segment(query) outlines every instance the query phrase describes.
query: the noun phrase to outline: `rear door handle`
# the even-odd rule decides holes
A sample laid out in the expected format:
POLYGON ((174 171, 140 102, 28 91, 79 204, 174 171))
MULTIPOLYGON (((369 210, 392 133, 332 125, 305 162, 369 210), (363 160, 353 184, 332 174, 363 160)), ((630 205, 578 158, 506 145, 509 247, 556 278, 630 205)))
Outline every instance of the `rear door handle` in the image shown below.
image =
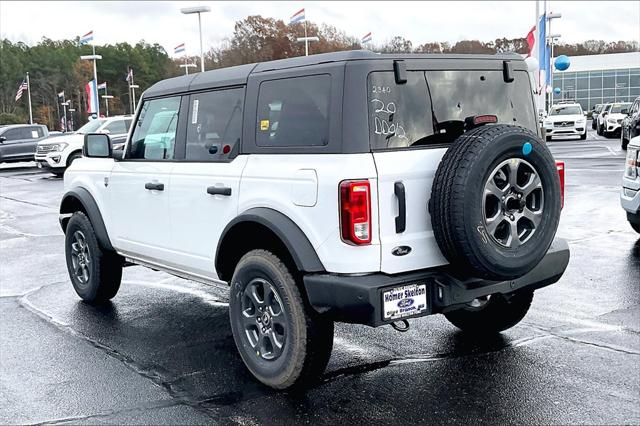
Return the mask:
POLYGON ((207 188, 207 194, 213 195, 217 195, 230 196, 232 192, 232 189, 228 187, 212 186, 211 186, 207 188))
POLYGON ((146 184, 145 182, 145 189, 150 190, 164 191, 164 184, 162 183, 147 182, 146 184))
POLYGON ((395 220, 396 233, 401 233, 405 231, 406 227, 406 207, 405 188, 403 182, 394 182, 394 193, 398 200, 398 215, 395 220))

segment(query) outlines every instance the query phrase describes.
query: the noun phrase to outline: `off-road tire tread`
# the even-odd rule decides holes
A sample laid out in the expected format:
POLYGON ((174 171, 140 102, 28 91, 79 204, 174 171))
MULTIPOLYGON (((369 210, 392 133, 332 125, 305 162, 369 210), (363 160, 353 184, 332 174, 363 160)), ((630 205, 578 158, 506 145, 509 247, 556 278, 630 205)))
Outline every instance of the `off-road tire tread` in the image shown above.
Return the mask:
MULTIPOLYGON (((105 302, 115 297, 119 289, 121 281, 123 265, 122 257, 115 253, 106 250, 101 247, 96 237, 92 224, 86 215, 82 212, 75 212, 69 220, 66 230, 65 243, 65 251, 70 250, 70 246, 66 240, 72 236, 73 230, 76 226, 84 231, 86 241, 89 246, 92 259, 95 265, 90 278, 93 289, 88 295, 79 295, 84 301, 97 304, 105 302), (97 278, 97 282, 93 281, 97 278)), ((72 274, 71 265, 67 264, 70 275, 72 274)))
POLYGON ((466 181, 475 160, 486 143, 495 138, 509 133, 525 135, 534 140, 538 140, 537 135, 529 130, 522 127, 509 125, 492 125, 475 128, 461 135, 447 151, 440 162, 445 165, 443 170, 438 169, 433 182, 431 196, 429 203, 434 235, 442 252, 449 262, 457 267, 462 267, 466 273, 489 279, 502 279, 493 273, 487 270, 479 260, 470 243, 465 237, 464 226, 464 210, 460 202, 454 202, 463 196, 466 181))
MULTIPOLYGON (((280 294, 283 303, 292 309, 291 316, 293 321, 297 322, 297 326, 305 325, 301 329, 306 331, 304 344, 294 352, 293 367, 289 369, 289 374, 284 379, 273 381, 265 380, 258 377, 262 382, 276 389, 290 389, 305 386, 316 381, 325 370, 332 352, 334 327, 333 321, 321 317, 313 311, 312 307, 307 304, 301 295, 300 286, 283 261, 268 250, 257 249, 249 252, 243 256, 237 264, 236 269, 240 268, 244 262, 253 257, 257 257, 272 264, 284 277, 284 284, 289 287, 292 294, 291 299, 285 294, 280 294)), ((242 350, 237 343, 238 351, 242 350)))
POLYGON ((533 298, 533 291, 523 291, 506 297, 500 294, 493 295, 484 308, 477 310, 465 308, 445 313, 445 317, 455 326, 465 332, 471 332, 481 334, 489 334, 498 333, 514 326, 520 322, 526 315, 531 305, 533 298))

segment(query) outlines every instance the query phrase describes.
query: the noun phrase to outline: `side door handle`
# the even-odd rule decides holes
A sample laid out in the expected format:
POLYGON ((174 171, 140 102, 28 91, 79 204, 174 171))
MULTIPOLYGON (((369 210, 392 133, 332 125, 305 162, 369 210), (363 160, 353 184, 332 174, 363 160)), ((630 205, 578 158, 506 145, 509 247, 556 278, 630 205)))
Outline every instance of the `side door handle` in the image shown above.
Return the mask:
POLYGON ((405 188, 403 182, 394 182, 394 193, 398 200, 398 215, 395 220, 396 233, 401 233, 405 231, 406 227, 406 207, 405 188))
POLYGON ((145 182, 145 189, 150 190, 164 191, 164 184, 162 183, 147 182, 146 184, 145 182))
POLYGON ((231 196, 232 190, 231 188, 227 187, 213 186, 209 186, 206 191, 208 195, 209 194, 212 195, 216 195, 231 196))

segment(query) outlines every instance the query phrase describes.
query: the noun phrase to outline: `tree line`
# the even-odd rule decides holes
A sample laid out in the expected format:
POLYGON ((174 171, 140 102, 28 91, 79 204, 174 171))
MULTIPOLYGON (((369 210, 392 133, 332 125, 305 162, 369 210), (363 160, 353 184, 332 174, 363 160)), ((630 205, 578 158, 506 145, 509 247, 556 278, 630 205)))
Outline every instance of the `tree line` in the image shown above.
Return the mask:
MULTIPOLYGON (((28 121, 26 92, 21 100, 15 101, 16 92, 26 73, 30 75, 34 121, 46 125, 51 129, 57 128, 61 114, 58 93, 64 91, 65 97, 77 111, 74 119, 79 125, 87 120, 85 86, 93 77, 92 62, 80 60, 80 56, 92 53, 90 45, 78 46, 78 39, 57 41, 45 38, 33 46, 20 42, 15 43, 5 39, 1 41, 0 50, 0 124, 28 121)), ((108 93, 114 96, 109 105, 110 115, 129 113, 129 91, 125 78, 128 68, 133 69, 135 82, 143 90, 160 80, 180 75, 184 72, 179 65, 186 61, 197 63, 199 57, 171 58, 162 46, 142 40, 133 46, 126 42, 96 46, 96 53, 103 56, 98 62, 98 83, 107 82, 108 93)), ((205 69, 211 69, 304 55, 304 44, 296 41, 304 32, 302 23, 288 25, 284 21, 257 15, 236 22, 233 33, 219 45, 205 52, 205 69)), ((499 38, 492 41, 464 40, 455 43, 431 42, 416 45, 410 40, 400 36, 376 43, 361 44, 360 40, 333 26, 307 21, 307 35, 319 37, 320 41, 310 43, 310 54, 366 48, 379 53, 485 53, 511 52, 526 53, 528 48, 525 38, 499 38)), ((630 52, 638 50, 638 41, 607 42, 600 40, 590 40, 578 43, 561 43, 555 46, 555 53, 570 56, 630 52)), ((101 98, 101 112, 104 112, 104 102, 101 98)))

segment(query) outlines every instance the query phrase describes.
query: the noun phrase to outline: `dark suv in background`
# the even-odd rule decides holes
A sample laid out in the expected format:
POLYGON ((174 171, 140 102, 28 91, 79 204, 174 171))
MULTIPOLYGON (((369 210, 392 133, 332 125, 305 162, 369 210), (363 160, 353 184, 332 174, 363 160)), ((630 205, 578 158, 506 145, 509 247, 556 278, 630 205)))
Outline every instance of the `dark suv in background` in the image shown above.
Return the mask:
POLYGON ((35 124, 31 125, 19 124, 0 126, 0 163, 4 162, 33 161, 38 142, 48 137, 48 130, 46 126, 35 124))
POLYGON ((621 125, 621 146, 623 150, 626 150, 630 140, 634 137, 640 135, 640 97, 637 97, 629 109, 627 117, 624 118, 621 125))

